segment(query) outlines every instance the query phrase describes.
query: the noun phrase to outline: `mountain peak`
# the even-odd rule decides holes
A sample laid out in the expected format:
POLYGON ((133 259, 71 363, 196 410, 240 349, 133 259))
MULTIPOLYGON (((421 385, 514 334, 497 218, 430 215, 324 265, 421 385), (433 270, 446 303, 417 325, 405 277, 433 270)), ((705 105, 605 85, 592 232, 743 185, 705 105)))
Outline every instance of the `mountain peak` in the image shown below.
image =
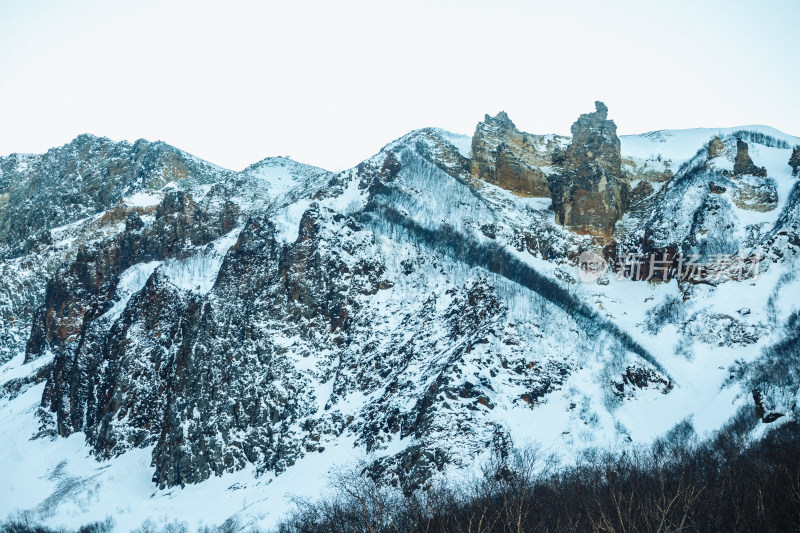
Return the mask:
POLYGON ((596 112, 601 119, 604 120, 607 118, 608 111, 608 107, 601 101, 595 101, 595 106, 596 112))
POLYGON ((515 125, 506 112, 501 110, 493 117, 492 117, 486 113, 484 122, 490 122, 511 129, 516 129, 515 125))

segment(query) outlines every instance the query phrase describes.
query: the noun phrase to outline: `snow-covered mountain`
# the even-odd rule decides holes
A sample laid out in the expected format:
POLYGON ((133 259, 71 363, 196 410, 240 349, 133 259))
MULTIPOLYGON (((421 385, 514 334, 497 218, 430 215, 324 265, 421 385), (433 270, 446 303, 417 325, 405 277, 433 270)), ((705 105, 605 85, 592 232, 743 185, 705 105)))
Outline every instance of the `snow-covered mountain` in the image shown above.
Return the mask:
POLYGON ((0 473, 0 518, 18 513, 38 522, 74 527, 110 516, 123 532, 149 519, 273 526, 296 498, 321 496, 332 472, 358 465, 363 473, 411 491, 443 477, 468 472, 493 455, 538 443, 569 462, 586 449, 644 444, 688 420, 699 436, 709 435, 742 409, 754 410, 753 433, 795 416, 797 392, 785 374, 778 385, 768 375, 778 347, 797 343, 800 231, 800 139, 763 126, 663 131, 619 137, 603 103, 574 123, 571 137, 522 133, 504 112, 480 122, 472 138, 432 128, 411 132, 352 169, 334 173, 282 158, 268 158, 239 172, 222 169, 162 143, 119 143, 86 135, 44 154, 0 157, 0 473), (575 266, 588 253, 612 269, 588 273, 575 266))

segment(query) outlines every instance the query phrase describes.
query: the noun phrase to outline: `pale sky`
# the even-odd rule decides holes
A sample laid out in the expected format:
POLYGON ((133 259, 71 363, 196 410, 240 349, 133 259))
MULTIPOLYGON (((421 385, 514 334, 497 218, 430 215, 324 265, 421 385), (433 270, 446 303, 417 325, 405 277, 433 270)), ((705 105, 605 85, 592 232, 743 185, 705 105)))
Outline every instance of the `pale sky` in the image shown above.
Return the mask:
POLYGON ((566 133, 579 113, 592 111, 594 99, 604 100, 621 133, 638 133, 657 129, 765 124, 800 136, 800 2, 796 1, 495 1, 347 1, 219 2, 0 0, 0 156, 15 152, 43 152, 86 132, 117 140, 160 139, 214 163, 237 170, 268 156, 284 155, 333 170, 350 167, 378 151, 386 143, 416 128, 434 126, 471 135, 484 114, 505 110, 520 129, 534 133, 566 133))

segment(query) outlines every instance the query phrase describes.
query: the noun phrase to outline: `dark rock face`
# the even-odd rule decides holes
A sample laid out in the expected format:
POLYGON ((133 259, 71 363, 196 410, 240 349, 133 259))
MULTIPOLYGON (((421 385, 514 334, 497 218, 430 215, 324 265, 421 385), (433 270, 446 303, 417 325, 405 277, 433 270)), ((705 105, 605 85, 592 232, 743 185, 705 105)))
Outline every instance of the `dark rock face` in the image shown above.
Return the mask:
POLYGON ((607 118, 607 107, 601 102, 596 102, 596 112, 581 115, 571 128, 573 139, 568 148, 553 159, 564 171, 551 178, 550 185, 557 222, 579 233, 610 237, 614 230, 614 225, 628 207, 628 185, 622 179, 620 147, 620 141, 616 134, 616 124, 607 118))
POLYGON ((226 257, 211 295, 201 305, 195 326, 185 338, 174 338, 176 371, 168 388, 173 399, 163 412, 164 424, 153 453, 154 480, 160 487, 199 482, 213 475, 240 469, 249 462, 260 471, 282 472, 308 449, 313 449, 313 441, 296 423, 315 414, 315 400, 303 394, 303 385, 313 377, 298 368, 293 351, 281 346, 271 326, 279 322, 298 325, 289 329, 317 345, 334 345, 348 329, 353 295, 361 291, 378 291, 380 277, 373 277, 374 285, 354 283, 348 288, 343 279, 347 270, 337 254, 326 254, 320 250, 318 211, 313 208, 303 216, 301 231, 293 245, 284 246, 277 241, 272 223, 265 219, 251 218, 234 246, 226 257))
MULTIPOLYGON (((206 163, 162 142, 116 142, 88 135, 81 135, 68 144, 39 155, 15 155, 0 158, 0 259, 3 263, 0 267, 0 363, 24 349, 34 321, 34 316, 46 296, 46 284, 62 263, 74 261, 77 247, 70 243, 82 243, 116 231, 119 224, 136 224, 139 216, 152 216, 152 207, 129 207, 119 202, 132 193, 162 189, 168 183, 179 189, 222 181, 230 177, 232 173, 206 163)), ((58 317, 63 324, 58 333, 67 337, 73 333, 67 322, 80 319, 77 315, 58 317)), ((80 312, 67 306, 62 311, 66 314, 80 312)))
POLYGON ((201 162, 166 144, 159 142, 152 143, 142 140, 133 143, 116 143, 104 138, 82 135, 65 146, 52 149, 45 154, 37 156, 16 156, 0 159, 0 257, 15 257, 32 250, 38 239, 47 238, 47 230, 73 222, 111 207, 133 190, 159 189, 170 182, 185 182, 206 183, 218 179, 226 172, 201 162))
POLYGON ((756 166, 753 162, 749 155, 748 144, 740 139, 737 139, 737 153, 734 162, 734 175, 741 175, 748 174, 760 177, 766 177, 767 173, 765 168, 756 166))
POLYGON ((650 197, 654 191, 652 184, 646 181, 640 181, 631 191, 629 197, 630 204, 632 205, 642 201, 643 200, 650 197))
POLYGON ((474 178, 494 184, 519 196, 534 197, 550 197, 546 175, 540 168, 551 165, 551 156, 560 141, 553 136, 535 136, 519 131, 505 112, 500 112, 494 117, 486 116, 483 122, 478 124, 472 142, 472 155, 471 174, 474 178))
MULTIPOLYGON (((113 318, 109 313, 116 303, 112 299, 123 271, 135 265, 163 259, 184 257, 190 249, 207 243, 233 228, 236 222, 236 208, 228 203, 213 214, 197 205, 187 193, 176 191, 168 194, 158 209, 154 223, 145 229, 140 226, 141 221, 135 213, 127 215, 125 232, 109 239, 101 245, 81 250, 72 263, 60 269, 47 286, 45 300, 34 316, 31 334, 27 344, 26 359, 31 360, 49 353, 55 354, 46 383, 41 405, 55 415, 54 433, 65 436, 84 430, 91 439, 108 408, 108 396, 100 392, 106 384, 102 375, 109 361, 120 357, 119 350, 114 347, 113 318)), ((151 328, 150 315, 156 308, 142 308, 141 320, 148 326, 139 330, 145 334, 162 334, 151 328)), ((130 412, 139 420, 151 420, 152 410, 135 409, 130 412)), ((170 326, 164 317, 163 328, 180 327, 179 314, 173 314, 169 318, 177 321, 170 326)), ((137 374, 138 365, 123 370, 123 375, 137 374)), ((143 435, 135 435, 130 439, 137 444, 145 444, 143 435)), ((114 439, 105 438, 112 450, 117 444, 114 439)), ((150 286, 151 292, 157 289, 154 281, 150 286)))
POLYGON ((800 147, 795 147, 792 152, 791 157, 788 164, 792 167, 792 175, 796 176, 800 175, 800 147))
POLYGON ((161 487, 192 483, 254 463, 260 470, 284 471, 310 443, 289 433, 295 420, 313 414, 311 399, 300 395, 299 385, 311 378, 296 367, 293 354, 272 340, 278 323, 294 324, 296 334, 315 346, 337 346, 348 329, 357 294, 374 294, 389 283, 381 279, 382 266, 368 259, 349 266, 341 261, 340 253, 323 252, 316 207, 305 212, 296 242, 289 247, 276 241, 274 225, 265 218, 251 218, 223 262, 210 297, 180 290, 156 269, 141 291, 132 296, 119 319, 110 324, 105 315, 121 270, 157 258, 177 257, 231 229, 227 213, 214 220, 181 192, 167 196, 157 210, 157 220, 168 219, 145 233, 134 229, 97 251, 83 253, 49 285, 47 302, 38 313, 28 349, 31 359, 48 350, 56 353, 43 398, 43 408, 55 414, 55 432, 62 436, 83 430, 99 457, 113 457, 133 447, 153 445, 154 481, 161 487))
MULTIPOLYGON (((0 364, 26 349, 36 313, 46 298, 46 286, 61 265, 72 263, 77 256, 97 246, 103 246, 109 235, 143 229, 156 214, 156 206, 151 203, 163 196, 166 190, 191 191, 203 199, 202 211, 218 215, 225 204, 232 201, 250 211, 254 206, 283 205, 296 197, 318 189, 328 174, 324 170, 274 158, 265 160, 238 173, 219 168, 163 143, 140 140, 133 143, 115 141, 83 134, 70 143, 39 155, 13 155, 0 158, 0 364), (282 173, 292 176, 290 195, 277 199, 270 191, 271 186, 258 175, 276 166, 285 167, 282 173)), ((62 333, 68 335, 68 327, 62 333)))
POLYGON ((225 203, 220 211, 210 211, 208 205, 198 206, 187 192, 174 191, 167 194, 155 211, 155 223, 145 231, 141 231, 141 220, 136 212, 121 207, 107 212, 105 216, 112 217, 116 216, 125 221, 126 231, 99 246, 79 250, 74 261, 69 265, 60 269, 47 286, 44 302, 35 314, 32 331, 26 347, 26 360, 31 360, 48 351, 57 351, 69 344, 80 346, 85 325, 95 317, 102 315, 111 305, 110 301, 122 272, 135 264, 162 259, 183 257, 191 247, 203 245, 231 230, 236 224, 238 209, 233 203, 225 203))

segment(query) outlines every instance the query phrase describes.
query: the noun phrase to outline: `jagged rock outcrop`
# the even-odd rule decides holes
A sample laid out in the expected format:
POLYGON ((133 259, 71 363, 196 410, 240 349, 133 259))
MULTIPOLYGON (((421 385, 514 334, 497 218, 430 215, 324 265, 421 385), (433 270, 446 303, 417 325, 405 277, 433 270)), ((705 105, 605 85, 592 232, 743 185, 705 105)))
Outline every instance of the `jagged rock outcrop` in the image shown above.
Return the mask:
MULTIPOLYGON (((127 301, 120 299, 125 292, 122 272, 139 270, 141 275, 146 275, 165 259, 180 259, 232 229, 236 221, 236 211, 229 203, 213 214, 195 204, 188 194, 177 191, 168 195, 160 205, 153 223, 145 228, 136 212, 130 214, 125 222, 127 231, 108 239, 103 245, 80 251, 73 262, 59 270, 48 284, 44 303, 35 314, 25 357, 30 360, 52 353, 54 357, 47 378, 42 401, 46 418, 53 418, 52 431, 63 436, 84 430, 90 439, 97 431, 105 412, 104 397, 97 391, 104 386, 103 373, 109 361, 120 358, 119 350, 114 348, 115 335, 112 328, 117 324, 127 301)), ((186 311, 162 319, 158 328, 147 318, 151 312, 158 313, 154 298, 147 298, 148 305, 138 316, 124 315, 121 325, 125 328, 140 319, 146 322, 138 330, 143 336, 154 335, 163 346, 165 330, 183 328, 180 318, 186 311)), ((126 376, 135 375, 141 370, 139 358, 123 371, 126 376)), ((133 443, 145 444, 141 436, 133 436, 133 443)), ((108 451, 98 447, 99 454, 108 456, 108 451)), ((109 450, 118 444, 112 438, 109 450)), ((146 424, 155 424, 151 418, 146 424)), ((143 413, 153 413, 143 408, 143 413)))
POLYGON ((552 165, 551 155, 560 144, 559 137, 551 135, 538 136, 519 131, 505 112, 501 111, 494 117, 486 115, 484 121, 479 123, 472 140, 472 153, 471 174, 474 178, 494 184, 519 196, 534 197, 550 197, 550 192, 545 171, 552 165))
POLYGON ((129 211, 123 207, 107 212, 107 216, 117 214, 124 223, 126 230, 99 245, 79 250, 73 262, 58 270, 47 286, 44 301, 34 316, 32 329, 26 348, 26 360, 32 360, 50 351, 58 353, 69 345, 79 348, 84 344, 85 327, 92 320, 106 312, 114 304, 111 300, 123 271, 137 264, 172 258, 183 258, 194 247, 204 245, 232 229, 237 223, 238 207, 226 201, 221 209, 211 209, 209 203, 214 204, 210 196, 203 205, 196 204, 189 193, 174 190, 167 194, 155 210, 153 224, 144 229, 141 218, 136 210, 129 211))
POLYGON ((208 187, 213 183, 224 181, 234 173, 204 162, 162 142, 118 142, 90 135, 80 135, 69 143, 42 154, 15 154, 0 158, 0 306, 0 363, 24 350, 33 324, 33 315, 44 300, 47 281, 61 264, 71 262, 80 248, 119 231, 129 214, 147 217, 153 216, 154 206, 148 203, 157 202, 162 193, 155 192, 168 185, 177 189, 208 187), (149 199, 146 206, 128 205, 123 200, 134 193, 149 199))
POLYGON ((733 191, 733 201, 739 208, 762 212, 771 211, 777 207, 779 198, 774 180, 767 178, 767 172, 765 168, 756 166, 749 155, 748 143, 737 138, 737 151, 734 162, 735 187, 733 191))
MULTIPOLYGON (((154 481, 161 486, 193 484, 215 474, 239 469, 248 462, 279 473, 295 460, 305 442, 287 436, 293 420, 309 412, 311 399, 294 396, 291 391, 310 377, 292 369, 293 353, 279 346, 267 331, 285 319, 299 336, 316 345, 336 345, 350 314, 347 294, 374 293, 380 288, 380 269, 365 262, 347 267, 337 254, 322 253, 316 220, 319 211, 313 208, 304 215, 295 245, 287 248, 276 240, 274 224, 261 218, 250 219, 222 265, 210 299, 179 288, 159 270, 150 275, 143 288, 131 297, 121 314, 112 312, 109 319, 81 311, 85 308, 109 308, 102 305, 105 294, 91 294, 104 276, 80 276, 69 290, 73 307, 80 305, 76 330, 82 335, 73 347, 50 345, 57 352, 43 399, 44 408, 54 413, 58 435, 84 430, 98 455, 109 458, 134 447, 153 444, 154 481)), ((182 218, 177 221, 189 240, 198 231, 214 231, 209 221, 182 218)), ((93 262, 79 258, 71 270, 94 272, 110 262, 104 255, 93 262)), ((132 234, 133 249, 153 250, 142 238, 132 234)), ((124 257, 128 239, 122 240, 115 255, 124 257)), ((164 201, 164 210, 173 212, 176 202, 164 201)), ((40 348, 34 335, 31 350, 40 348)), ((169 247, 159 255, 169 257, 169 247)), ((153 228, 156 235, 165 228, 153 228)), ((41 313, 48 316, 49 305, 41 313)))
POLYGON ((791 166, 793 175, 796 176, 800 175, 800 146, 798 146, 793 149, 788 165, 791 166))
POLYGON ((734 175, 743 175, 747 174, 762 177, 766 177, 767 173, 765 168, 756 166, 749 155, 748 143, 737 138, 737 151, 734 162, 734 175))
POLYGON ((709 143, 707 147, 707 159, 710 160, 721 155, 725 148, 724 142, 717 136, 712 139, 709 143))
POLYGON ((621 144, 616 132, 616 126, 613 120, 608 120, 608 109, 603 102, 596 101, 594 112, 581 114, 577 121, 571 126, 572 140, 565 150, 560 155, 558 160, 565 169, 570 170, 578 169, 586 165, 600 168, 613 175, 619 175, 621 167, 621 144))
POLYGON ((579 233, 588 234, 608 238, 614 231, 614 226, 627 208, 629 188, 626 182, 622 179, 620 141, 616 134, 616 124, 607 118, 608 108, 601 102, 595 102, 596 112, 581 115, 571 128, 573 138, 568 147, 554 157, 554 162, 564 170, 550 178, 550 185, 557 222, 579 233))
MULTIPOLYGON (((796 197, 794 192, 786 199, 779 197, 781 169, 771 165, 768 170, 756 166, 749 154, 748 144, 741 139, 746 138, 761 147, 776 148, 789 152, 788 144, 772 137, 741 130, 726 135, 714 137, 690 159, 684 163, 674 179, 666 183, 648 202, 649 212, 642 216, 637 226, 625 236, 620 248, 623 252, 642 254, 646 257, 665 254, 674 260, 674 271, 678 269, 677 257, 695 255, 709 261, 720 255, 770 255, 780 257, 793 247, 792 243, 797 241, 792 223, 778 229, 778 223, 770 229, 771 224, 744 224, 739 209, 761 213, 776 211, 783 202, 785 212, 796 197), (753 245, 771 249, 769 253, 752 251, 753 245), (765 238, 778 243, 774 250, 773 244, 764 243, 765 238)), ((690 282, 698 282, 703 276, 686 276, 690 282)), ((792 219, 781 215, 777 221, 792 219)))
POLYGON ((243 220, 251 210, 278 208, 319 189, 331 177, 329 172, 283 158, 268 158, 237 173, 210 164, 162 142, 117 142, 90 135, 81 135, 68 144, 41 154, 15 154, 0 158, 0 365, 24 350, 32 329, 34 315, 46 298, 46 286, 60 266, 73 262, 78 254, 95 246, 103 246, 110 236, 126 231, 126 225, 146 226, 156 215, 156 206, 168 190, 191 192, 206 212, 219 210, 229 201, 235 202, 243 220))
POLYGON ((15 257, 32 250, 40 242, 51 238, 47 230, 73 222, 111 207, 134 190, 159 189, 169 183, 212 183, 231 173, 198 160, 162 142, 137 141, 133 143, 117 142, 88 135, 81 135, 68 144, 41 155, 16 155, 0 160, 0 256, 15 257))

